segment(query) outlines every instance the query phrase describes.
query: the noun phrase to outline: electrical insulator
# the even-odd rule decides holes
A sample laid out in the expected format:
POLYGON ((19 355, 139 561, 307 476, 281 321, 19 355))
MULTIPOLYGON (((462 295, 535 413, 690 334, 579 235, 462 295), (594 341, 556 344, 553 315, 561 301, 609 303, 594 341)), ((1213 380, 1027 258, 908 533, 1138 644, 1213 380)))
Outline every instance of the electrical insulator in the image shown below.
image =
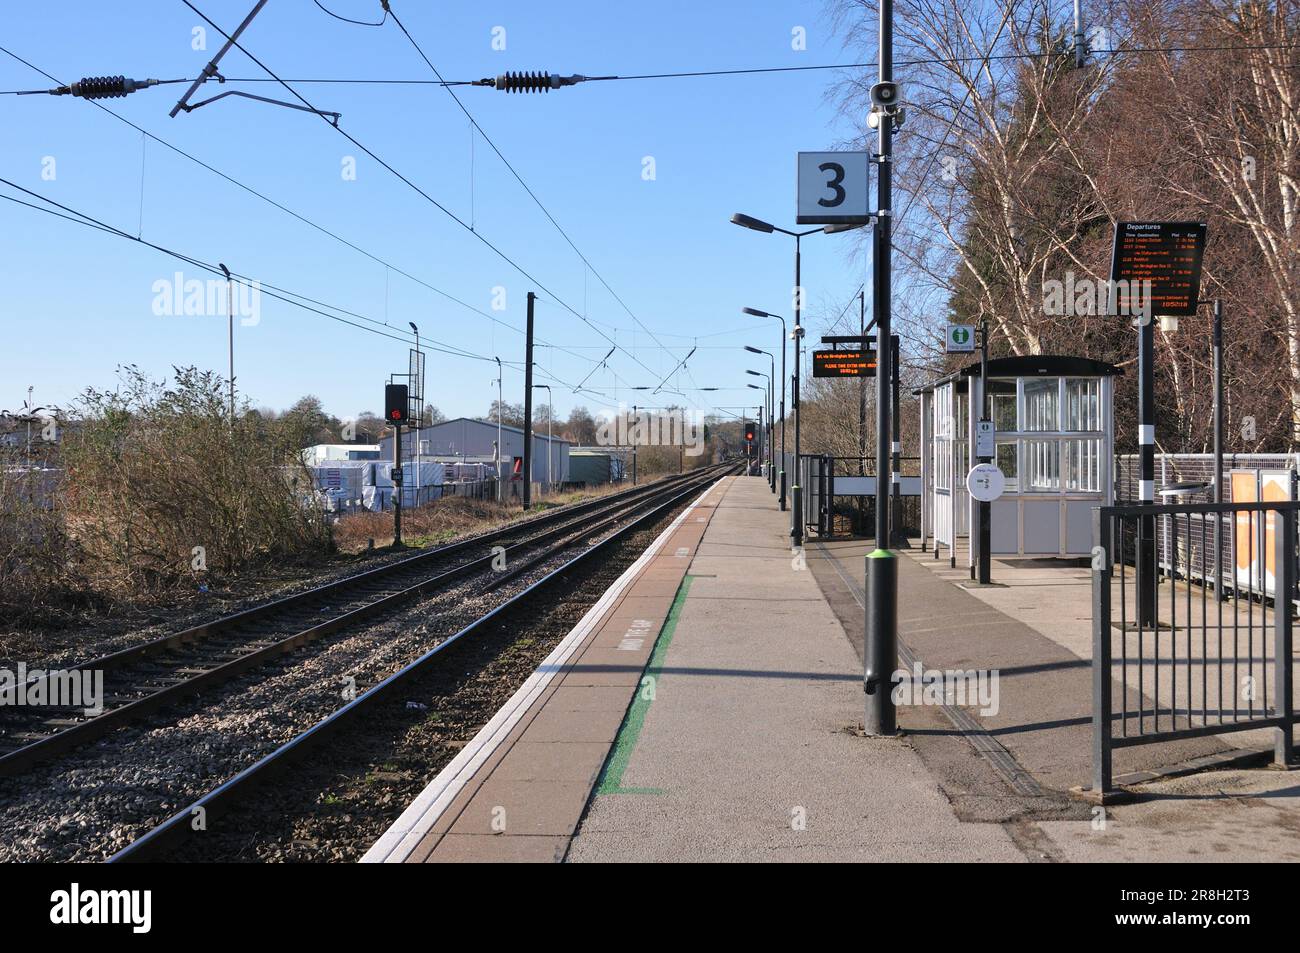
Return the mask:
MULTIPOLYGON (((512 93, 521 92, 549 92, 553 87, 551 74, 538 72, 507 72, 497 77, 495 86, 498 90, 512 93)), ((553 85, 558 87, 558 82, 553 85)))
POLYGON ((490 78, 474 81, 473 85, 492 86, 498 90, 513 93, 549 92, 550 90, 592 80, 613 79, 618 77, 589 77, 578 74, 567 76, 542 72, 519 72, 511 71, 499 75, 494 79, 490 78))
POLYGON ((141 89, 160 84, 157 79, 149 79, 138 81, 117 74, 117 76, 105 76, 85 77, 68 87, 61 87, 53 92, 57 95, 68 94, 87 99, 120 98, 141 89))

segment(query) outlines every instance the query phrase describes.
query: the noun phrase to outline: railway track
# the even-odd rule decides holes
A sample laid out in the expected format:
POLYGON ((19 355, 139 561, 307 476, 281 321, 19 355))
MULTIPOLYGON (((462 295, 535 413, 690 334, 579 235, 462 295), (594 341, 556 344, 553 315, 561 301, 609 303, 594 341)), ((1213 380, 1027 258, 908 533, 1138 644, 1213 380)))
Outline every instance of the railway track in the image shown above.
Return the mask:
POLYGON ((390 611, 404 603, 456 585, 477 583, 484 592, 492 591, 654 507, 664 499, 711 478, 720 468, 710 468, 549 512, 538 517, 459 542, 427 550, 398 561, 110 654, 63 671, 104 674, 103 711, 92 715, 79 708, 5 706, 0 724, 0 777, 19 775, 40 762, 53 760, 119 728, 210 689, 317 640, 390 611))
POLYGON ((108 859, 112 863, 152 861, 161 858, 194 833, 196 816, 204 818, 204 828, 256 788, 346 724, 401 692, 413 679, 449 658, 453 647, 472 637, 529 597, 544 593, 561 585, 571 569, 594 558, 627 535, 660 518, 724 476, 737 471, 735 464, 728 463, 656 485, 655 492, 635 506, 637 512, 619 519, 605 518, 594 521, 600 525, 620 523, 616 528, 449 637, 359 695, 355 699, 297 735, 132 842, 108 859))

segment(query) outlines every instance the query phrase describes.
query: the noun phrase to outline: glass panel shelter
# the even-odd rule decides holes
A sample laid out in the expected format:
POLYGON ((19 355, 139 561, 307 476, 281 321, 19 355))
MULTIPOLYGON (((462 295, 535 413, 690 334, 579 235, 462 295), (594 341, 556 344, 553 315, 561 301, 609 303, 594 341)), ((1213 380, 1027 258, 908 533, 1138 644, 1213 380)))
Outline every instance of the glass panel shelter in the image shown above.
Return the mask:
MULTIPOLYGON (((995 461, 1006 479, 1005 493, 991 505, 991 554, 1018 556, 1089 556, 1092 547, 1091 508, 1113 503, 1113 378, 1123 372, 1113 365, 1084 358, 1056 356, 990 358, 986 386, 977 361, 916 391, 921 403, 922 540, 946 549, 954 565, 958 541, 971 538, 970 528, 976 524, 978 505, 965 490, 965 478, 975 459, 975 430, 985 389, 989 397, 989 415, 995 427, 995 461)), ((971 566, 978 557, 973 543, 966 558, 971 566)))

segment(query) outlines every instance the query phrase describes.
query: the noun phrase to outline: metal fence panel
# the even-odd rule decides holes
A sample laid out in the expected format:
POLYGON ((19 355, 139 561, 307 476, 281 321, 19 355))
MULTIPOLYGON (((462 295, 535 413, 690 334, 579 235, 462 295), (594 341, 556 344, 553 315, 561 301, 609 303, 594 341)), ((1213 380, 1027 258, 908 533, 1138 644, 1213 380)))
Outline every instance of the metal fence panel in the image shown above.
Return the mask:
POLYGON ((1093 791, 1111 791, 1111 752, 1115 748, 1263 728, 1275 729, 1275 756, 1281 764, 1290 761, 1295 714, 1292 600, 1296 594, 1298 502, 1099 506, 1094 514, 1093 611, 1093 791), (1151 520, 1159 527, 1158 539, 1164 541, 1162 576, 1144 580, 1136 567, 1136 539, 1151 520), (1154 593, 1154 600, 1139 599, 1144 586, 1154 593), (1254 559, 1256 545, 1266 558, 1254 559))

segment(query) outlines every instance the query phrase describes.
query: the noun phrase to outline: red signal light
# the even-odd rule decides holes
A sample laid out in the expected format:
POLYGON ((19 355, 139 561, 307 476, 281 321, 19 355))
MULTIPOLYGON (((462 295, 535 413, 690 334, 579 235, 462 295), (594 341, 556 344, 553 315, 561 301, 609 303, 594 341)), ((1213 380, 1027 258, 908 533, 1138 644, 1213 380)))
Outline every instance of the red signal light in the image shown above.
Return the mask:
POLYGON ((385 415, 388 420, 395 423, 405 422, 408 418, 409 411, 408 386, 403 384, 387 384, 385 388, 385 415))

